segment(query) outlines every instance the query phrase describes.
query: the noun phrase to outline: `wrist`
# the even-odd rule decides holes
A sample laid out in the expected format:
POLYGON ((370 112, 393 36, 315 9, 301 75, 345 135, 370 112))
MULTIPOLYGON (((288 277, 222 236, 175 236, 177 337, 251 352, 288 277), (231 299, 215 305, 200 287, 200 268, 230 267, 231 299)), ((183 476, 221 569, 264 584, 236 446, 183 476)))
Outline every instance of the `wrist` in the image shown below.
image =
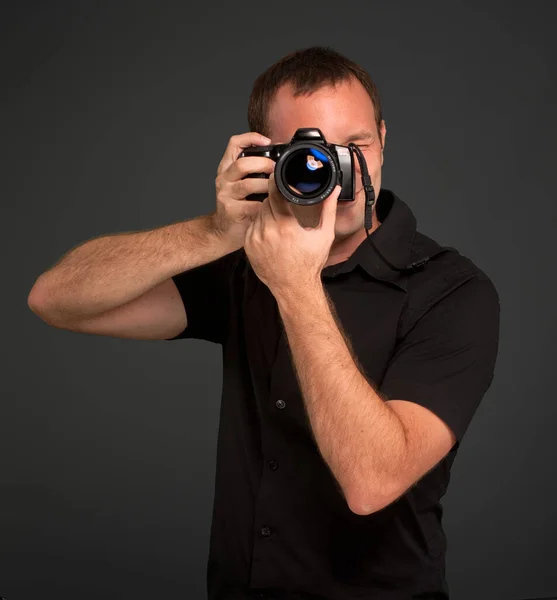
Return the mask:
POLYGON ((321 279, 307 282, 303 284, 272 291, 280 309, 285 311, 298 310, 302 307, 308 308, 325 299, 325 294, 321 279))
POLYGON ((215 212, 204 216, 209 237, 212 243, 219 247, 224 254, 231 252, 238 248, 232 247, 231 237, 228 233, 228 229, 224 227, 215 212))
POLYGON ((212 214, 206 215, 208 227, 210 231, 210 235, 212 239, 218 246, 222 250, 223 254, 227 254, 237 250, 243 246, 243 239, 241 242, 236 236, 232 234, 229 223, 222 220, 215 211, 212 214))

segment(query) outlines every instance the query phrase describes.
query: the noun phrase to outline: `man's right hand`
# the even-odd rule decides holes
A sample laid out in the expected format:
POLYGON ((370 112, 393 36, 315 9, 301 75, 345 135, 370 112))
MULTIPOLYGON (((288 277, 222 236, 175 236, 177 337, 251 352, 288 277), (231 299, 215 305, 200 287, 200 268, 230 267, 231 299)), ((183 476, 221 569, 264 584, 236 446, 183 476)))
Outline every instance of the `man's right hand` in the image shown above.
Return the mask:
POLYGON ((255 145, 264 146, 272 144, 269 139, 255 132, 231 136, 225 152, 219 165, 215 182, 216 186, 216 210, 212 215, 215 231, 221 236, 227 239, 233 251, 243 246, 246 231, 253 220, 259 213, 262 204, 258 201, 246 200, 247 196, 253 193, 268 193, 269 180, 261 178, 242 178, 251 173, 265 173, 269 175, 274 171, 275 163, 272 159, 263 157, 247 157, 237 158, 244 148, 255 145))

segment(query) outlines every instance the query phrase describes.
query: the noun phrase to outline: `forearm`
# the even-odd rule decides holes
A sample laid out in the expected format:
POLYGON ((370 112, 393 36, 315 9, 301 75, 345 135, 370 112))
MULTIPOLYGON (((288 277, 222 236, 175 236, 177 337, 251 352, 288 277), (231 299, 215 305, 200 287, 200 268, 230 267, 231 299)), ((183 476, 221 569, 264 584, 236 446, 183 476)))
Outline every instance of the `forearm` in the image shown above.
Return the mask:
POLYGON ((216 234, 209 214, 147 231, 118 233, 89 240, 66 253, 54 266, 40 275, 30 293, 28 302, 42 312, 68 318, 82 318, 96 315, 135 299, 163 281, 178 273, 215 260, 229 252, 224 238, 216 234))
POLYGON ((371 508, 365 504, 381 505, 383 499, 391 499, 398 468, 405 461, 406 448, 404 430, 400 421, 362 374, 352 353, 349 342, 345 339, 325 291, 320 283, 310 289, 300 288, 294 293, 282 295, 277 299, 299 383, 314 436, 321 453, 341 487, 352 510, 370 512, 371 508))

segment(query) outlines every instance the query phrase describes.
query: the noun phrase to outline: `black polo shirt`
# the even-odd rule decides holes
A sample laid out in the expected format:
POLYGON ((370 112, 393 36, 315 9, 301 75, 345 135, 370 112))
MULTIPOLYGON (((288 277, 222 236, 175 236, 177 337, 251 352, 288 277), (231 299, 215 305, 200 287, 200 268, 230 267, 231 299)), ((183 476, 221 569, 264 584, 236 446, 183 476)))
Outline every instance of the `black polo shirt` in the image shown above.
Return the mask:
POLYGON ((427 256, 432 257, 420 271, 402 273, 389 268, 365 239, 347 261, 322 270, 323 283, 363 370, 385 399, 405 399, 431 409, 453 429, 458 441, 447 457, 394 503, 365 517, 351 512, 312 436, 275 298, 254 273, 242 248, 215 261, 173 277, 187 310, 188 327, 174 339, 197 338, 223 345, 223 388, 218 436, 215 492, 207 576, 209 600, 260 598, 305 598, 335 600, 449 598, 445 572, 446 540, 442 525, 442 499, 449 481, 449 471, 468 425, 492 379, 498 344, 499 302, 496 290, 487 275, 454 248, 443 249, 434 240, 416 231, 416 220, 408 205, 386 188, 378 194, 377 213, 381 225, 371 236, 388 261, 400 267, 427 256))

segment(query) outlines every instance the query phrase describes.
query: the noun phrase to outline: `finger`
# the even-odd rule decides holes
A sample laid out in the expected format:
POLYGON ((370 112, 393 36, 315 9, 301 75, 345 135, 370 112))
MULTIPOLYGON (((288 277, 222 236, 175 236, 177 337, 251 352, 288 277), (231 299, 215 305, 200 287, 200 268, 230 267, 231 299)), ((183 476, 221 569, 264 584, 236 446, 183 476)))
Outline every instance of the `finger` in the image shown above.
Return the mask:
POLYGON ((267 197, 261 204, 261 209, 255 218, 252 224, 253 228, 253 235, 257 237, 258 239, 262 239, 262 237, 264 226, 264 221, 268 212, 268 202, 267 197))
POLYGON ((250 178, 242 180, 229 184, 227 196, 233 200, 245 201, 248 195, 255 194, 263 194, 264 196, 268 195, 268 180, 259 178, 250 178))
POLYGON ((261 202, 261 209, 259 214, 259 218, 261 222, 260 225, 262 229, 265 219, 275 219, 270 203, 270 196, 268 196, 261 202))
POLYGON ((257 156, 247 156, 245 157, 239 158, 230 165, 227 170, 222 173, 222 179, 231 182, 242 180, 249 174, 261 173, 265 173, 269 175, 273 172, 276 164, 273 160, 267 157, 257 156))
POLYGON ((244 237, 244 248, 249 250, 252 246, 253 242, 254 229, 255 221, 252 221, 246 231, 244 237))
POLYGON ((276 221, 287 217, 289 218, 293 216, 293 213, 289 202, 278 189, 275 182, 274 175, 273 173, 269 179, 269 195, 268 197, 270 210, 276 221))
POLYGON ((254 230, 258 217, 256 216, 252 222, 250 224, 246 232, 246 238, 247 236, 250 240, 253 236, 254 230))
POLYGON ((263 146, 271 144, 271 140, 268 138, 256 132, 249 132, 243 134, 233 135, 230 139, 217 169, 217 174, 220 174, 228 169, 231 164, 235 161, 238 155, 244 149, 254 145, 263 146))
POLYGON ((324 201, 321 216, 321 221, 319 227, 326 229, 333 228, 336 218, 336 214, 338 202, 338 198, 342 189, 340 185, 337 185, 333 191, 324 201))

